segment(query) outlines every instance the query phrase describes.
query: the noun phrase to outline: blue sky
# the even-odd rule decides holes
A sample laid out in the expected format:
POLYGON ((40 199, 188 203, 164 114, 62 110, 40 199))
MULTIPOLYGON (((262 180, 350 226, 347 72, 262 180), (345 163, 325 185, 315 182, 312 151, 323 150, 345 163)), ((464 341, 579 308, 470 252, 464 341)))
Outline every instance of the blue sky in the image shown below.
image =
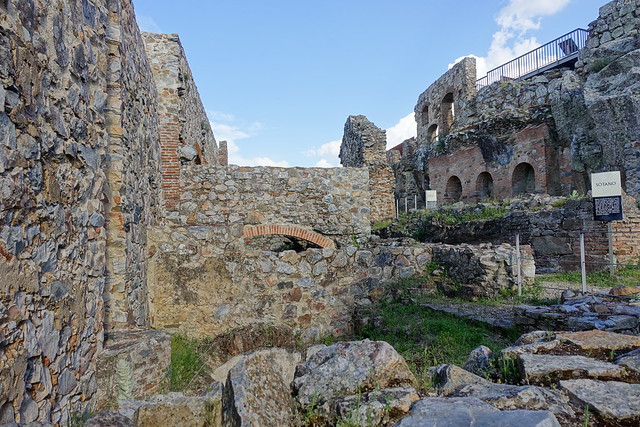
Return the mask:
POLYGON ((469 55, 477 55, 479 68, 487 70, 578 27, 586 28, 607 0, 421 0, 219 0, 203 1, 133 0, 139 25, 145 31, 179 34, 217 141, 226 140, 230 143, 230 163, 246 165, 299 166, 338 166, 337 155, 345 121, 349 115, 363 114, 378 126, 387 130, 388 145, 392 146, 415 134, 415 123, 412 114, 418 96, 459 58, 469 55))

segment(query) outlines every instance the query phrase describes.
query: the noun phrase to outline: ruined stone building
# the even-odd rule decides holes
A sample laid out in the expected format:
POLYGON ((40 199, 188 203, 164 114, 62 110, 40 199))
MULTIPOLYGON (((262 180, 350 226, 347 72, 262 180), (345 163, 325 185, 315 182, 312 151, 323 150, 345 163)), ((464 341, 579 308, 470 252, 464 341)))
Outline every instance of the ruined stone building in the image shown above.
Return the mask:
MULTIPOLYGON (((112 405, 117 398, 149 398, 166 383, 169 360, 169 336, 161 328, 197 336, 214 336, 254 325, 280 326, 304 340, 348 331, 354 299, 365 296, 372 282, 421 271, 428 259, 424 249, 392 253, 359 253, 352 244, 370 236, 372 211, 381 218, 392 216, 391 173, 387 165, 385 175, 388 197, 373 209, 368 168, 249 168, 227 165, 226 144, 215 140, 177 35, 140 33, 131 0, 0 1, 0 423, 41 421, 68 426, 72 415, 112 405), (307 241, 314 248, 299 256, 296 252, 269 253, 251 242, 264 235, 283 235, 307 241), (360 281, 375 275, 367 285, 354 285, 353 277, 360 281)), ((366 159, 383 165, 384 145, 376 159, 366 159)))
MULTIPOLYGON (((574 191, 584 194, 590 189, 589 173, 619 169, 622 173, 625 191, 636 198, 640 193, 640 89, 638 85, 640 6, 636 0, 615 0, 602 7, 598 18, 590 24, 585 46, 578 54, 574 66, 568 63, 559 68, 539 73, 531 73, 516 79, 498 76, 492 84, 476 80, 475 58, 470 57, 463 59, 420 94, 414 110, 417 124, 417 137, 389 150, 388 156, 396 177, 395 193, 398 199, 417 195, 424 207, 424 189, 437 190, 439 203, 474 202, 489 198, 501 199, 528 193, 567 195, 574 191)), ((554 41, 553 48, 573 53, 585 32, 580 30, 554 41)), ((507 74, 506 70, 499 69, 495 72, 507 74)))
MULTIPOLYGON (((169 336, 164 330, 198 336, 229 336, 249 328, 283 328, 290 340, 311 341, 325 335, 349 333, 354 304, 366 304, 368 295, 386 280, 424 273, 434 251, 427 247, 360 247, 371 233, 371 223, 393 217, 393 175, 385 153, 385 135, 363 117, 350 117, 346 124, 342 168, 252 168, 227 165, 226 146, 214 138, 177 35, 140 33, 131 0, 0 0, 0 396, 0 424, 39 421, 68 426, 72 414, 107 407, 122 398, 146 398, 163 388, 169 362, 169 336), (308 241, 312 248, 302 252, 261 250, 258 237, 280 234, 308 241)), ((447 193, 452 200, 479 197, 469 186, 484 171, 492 176, 481 187, 496 197, 511 188, 508 183, 520 163, 532 165, 534 176, 526 168, 524 190, 564 192, 586 188, 585 173, 615 165, 624 169, 628 193, 639 191, 637 108, 637 42, 638 1, 616 1, 605 7, 601 18, 592 25, 589 45, 575 69, 530 80, 494 85, 476 92, 472 60, 464 60, 442 78, 443 88, 431 88, 420 98, 418 139, 406 143, 393 170, 405 179, 404 188, 445 190, 454 174, 460 182, 447 193), (454 165, 455 155, 466 151, 479 160, 462 173, 454 165), (598 71, 601 57, 610 61, 598 71)), ((508 247, 495 252, 507 278, 513 257, 508 247)))

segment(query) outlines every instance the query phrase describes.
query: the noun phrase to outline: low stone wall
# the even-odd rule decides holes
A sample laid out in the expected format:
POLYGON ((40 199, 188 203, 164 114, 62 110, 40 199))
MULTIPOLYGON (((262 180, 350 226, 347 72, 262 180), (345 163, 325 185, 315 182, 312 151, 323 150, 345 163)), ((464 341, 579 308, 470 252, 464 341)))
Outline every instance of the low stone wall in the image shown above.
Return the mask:
MULTIPOLYGON (((404 247, 379 245, 368 247, 343 246, 297 252, 290 250, 279 252, 252 250, 241 238, 221 247, 215 227, 159 227, 150 232, 149 289, 152 327, 199 337, 214 337, 254 325, 286 326, 303 341, 312 341, 327 335, 342 335, 351 332, 353 311, 359 305, 370 304, 381 283, 406 277, 425 274, 434 249, 428 245, 404 247)), ((445 270, 460 273, 455 277, 466 286, 473 284, 478 288, 486 288, 488 294, 495 294, 499 286, 512 288, 515 283, 514 272, 515 252, 509 245, 499 247, 461 248, 459 257, 457 248, 447 248, 438 258, 445 270), (466 260, 468 267, 465 274, 460 267, 460 255, 466 260)), ((531 268, 524 268, 532 276, 531 268)))
POLYGON ((175 210, 167 213, 167 223, 183 225, 200 225, 213 226, 223 242, 228 242, 243 235, 244 227, 248 225, 278 225, 295 226, 319 233, 331 239, 350 242, 353 238, 364 238, 370 234, 370 221, 371 204, 367 170, 352 168, 298 168, 242 167, 232 165, 227 167, 207 167, 197 166, 183 168, 181 178, 181 196, 175 210))
MULTIPOLYGON (((607 226, 605 222, 593 221, 592 201, 586 198, 581 200, 568 200, 562 208, 535 209, 533 204, 523 210, 515 209, 501 218, 464 223, 456 226, 441 226, 427 223, 423 229, 426 241, 453 244, 468 243, 477 244, 485 242, 494 244, 507 243, 515 246, 515 235, 519 232, 521 244, 532 246, 537 272, 577 271, 580 267, 580 231, 585 232, 586 264, 588 271, 599 271, 606 268, 608 249, 607 226)), ((640 259, 640 211, 634 198, 624 196, 623 201, 625 220, 613 222, 614 253, 618 263, 637 263, 640 259)), ((542 203, 539 197, 537 203, 542 203)))
POLYGON ((146 399, 162 391, 168 383, 168 372, 171 361, 171 349, 170 336, 165 332, 149 330, 145 331, 121 331, 108 334, 105 341, 104 349, 98 356, 96 375, 94 380, 97 385, 97 392, 93 410, 97 411, 116 406, 118 400, 132 399, 137 400, 146 399))

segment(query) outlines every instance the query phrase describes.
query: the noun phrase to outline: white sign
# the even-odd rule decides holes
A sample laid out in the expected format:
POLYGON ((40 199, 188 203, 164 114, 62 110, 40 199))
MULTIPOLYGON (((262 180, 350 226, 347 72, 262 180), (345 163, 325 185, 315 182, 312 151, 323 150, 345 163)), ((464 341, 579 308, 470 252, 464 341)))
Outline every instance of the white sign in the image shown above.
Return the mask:
POLYGON ((619 171, 609 172, 597 173, 591 174, 592 197, 622 196, 621 176, 619 171))
POLYGON ((437 200, 437 191, 435 190, 426 190, 425 193, 426 201, 429 202, 436 202, 437 200))

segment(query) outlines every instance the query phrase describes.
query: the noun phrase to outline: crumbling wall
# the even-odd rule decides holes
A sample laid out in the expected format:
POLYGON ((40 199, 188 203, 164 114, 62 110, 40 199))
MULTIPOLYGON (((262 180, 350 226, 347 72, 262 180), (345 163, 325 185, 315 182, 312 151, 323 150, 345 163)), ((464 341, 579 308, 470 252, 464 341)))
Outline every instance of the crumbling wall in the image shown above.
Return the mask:
POLYGON ((153 87, 130 0, 68 1, 0 1, 0 278, 0 423, 41 421, 69 425, 71 412, 80 413, 94 401, 96 390, 96 355, 101 351, 105 325, 105 305, 113 304, 109 325, 124 319, 115 312, 127 312, 126 324, 139 325, 146 323, 144 259, 146 225, 153 222, 157 209, 154 185, 158 153, 153 87))
POLYGON ((366 168, 369 174, 369 189, 371 193, 371 212, 370 219, 372 223, 387 220, 395 217, 395 211, 393 193, 394 176, 386 157, 386 136, 385 131, 377 127, 364 116, 349 116, 345 124, 340 153, 341 164, 345 167, 366 168))
POLYGON ((232 165, 227 167, 215 167, 193 166, 182 170, 180 202, 166 215, 167 224, 180 225, 207 226, 216 230, 221 246, 242 238, 245 226, 264 225, 286 225, 297 226, 323 235, 339 242, 350 242, 354 239, 362 240, 370 235, 371 192, 366 187, 368 173, 367 169, 343 168, 298 168, 242 167, 232 165))
POLYGON ((465 124, 473 114, 473 103, 476 92, 476 67, 475 58, 468 57, 457 63, 421 94, 414 109, 417 126, 417 141, 419 145, 427 145, 433 142, 465 124))
MULTIPOLYGON (((266 335, 271 330, 286 328, 298 342, 317 341, 326 336, 347 336, 352 332, 354 311, 359 306, 368 306, 380 291, 383 283, 426 273, 433 252, 447 271, 453 272, 462 283, 466 296, 495 295, 502 288, 512 289, 515 283, 515 250, 510 245, 455 248, 436 245, 391 246, 379 245, 357 247, 349 245, 296 252, 291 250, 276 252, 256 250, 247 245, 242 247, 221 245, 212 227, 193 226, 157 229, 149 236, 152 241, 150 277, 150 297, 154 327, 178 332, 196 337, 216 337, 260 325, 266 335), (466 267, 460 266, 460 259, 465 259, 466 267)), ((533 263, 529 258, 523 269, 526 275, 524 283, 532 282, 534 271, 533 263)))
POLYGON ((162 169, 162 186, 165 204, 171 208, 179 198, 179 177, 181 164, 186 163, 215 165, 226 164, 226 158, 222 159, 210 125, 196 87, 185 54, 177 34, 143 33, 144 43, 150 62, 158 92, 158 112, 160 123, 160 134, 162 169))

